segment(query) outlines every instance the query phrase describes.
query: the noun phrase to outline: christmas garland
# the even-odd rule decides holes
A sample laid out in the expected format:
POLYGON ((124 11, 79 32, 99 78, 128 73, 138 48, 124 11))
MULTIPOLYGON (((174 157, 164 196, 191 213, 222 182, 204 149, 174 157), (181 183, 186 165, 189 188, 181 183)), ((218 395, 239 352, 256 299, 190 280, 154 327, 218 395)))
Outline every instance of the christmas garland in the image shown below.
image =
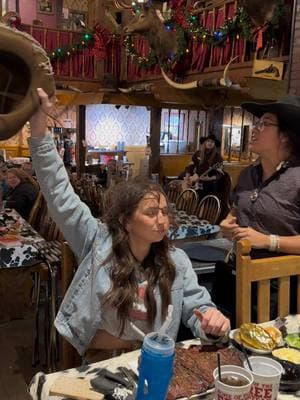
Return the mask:
MULTIPOLYGON (((177 53, 173 55, 170 59, 164 60, 161 64, 166 70, 171 69, 173 65, 181 59, 188 51, 187 46, 187 42, 185 36, 185 31, 183 28, 172 21, 168 21, 164 24, 167 30, 176 32, 177 49, 177 53)), ((126 36, 123 44, 124 44, 126 50, 126 54, 132 58, 141 68, 149 69, 158 64, 159 60, 158 59, 152 50, 150 50, 148 55, 144 56, 139 55, 135 50, 135 46, 132 40, 131 36, 126 36)))
MULTIPOLYGON (((174 16, 176 9, 175 4, 173 4, 173 9, 169 20, 165 21, 165 25, 166 29, 175 31, 177 36, 177 46, 178 50, 176 55, 163 64, 164 68, 171 68, 174 63, 182 59, 189 51, 187 45, 188 41, 187 38, 191 38, 215 46, 222 46, 225 42, 234 38, 237 39, 242 38, 248 41, 254 41, 255 37, 255 30, 250 18, 243 8, 238 8, 233 19, 227 19, 223 25, 214 31, 205 27, 200 23, 199 16, 194 12, 192 8, 186 10, 184 20, 181 20, 179 25, 174 16)), ((152 50, 147 56, 141 56, 137 52, 130 36, 127 36, 124 41, 126 52, 141 68, 151 68, 159 62, 152 50)), ((272 20, 268 24, 266 31, 267 35, 274 36, 280 25, 280 21, 284 15, 285 9, 284 0, 277 0, 276 6, 272 20)), ((141 11, 139 7, 133 6, 133 13, 137 14, 141 11)))
POLYGON ((55 61, 58 60, 62 61, 70 56, 78 54, 88 47, 90 47, 94 42, 94 32, 85 32, 80 36, 76 42, 63 46, 61 46, 53 50, 48 54, 51 61, 55 61))
POLYGON ((196 39, 202 42, 210 44, 213 46, 221 46, 224 42, 229 40, 233 38, 239 39, 241 37, 247 40, 252 40, 252 26, 250 18, 243 10, 242 8, 238 8, 235 17, 227 19, 224 24, 214 31, 212 31, 205 27, 199 22, 199 18, 197 14, 194 14, 192 10, 186 13, 186 20, 188 25, 187 30, 194 40, 196 39))
MULTIPOLYGON (((234 18, 226 20, 224 24, 215 31, 210 30, 202 25, 198 16, 192 8, 186 10, 182 19, 176 18, 176 1, 173 1, 171 14, 164 24, 166 29, 176 32, 177 48, 177 53, 172 56, 169 60, 163 61, 163 67, 168 70, 177 62, 181 60, 189 52, 188 43, 190 38, 215 46, 222 46, 227 41, 234 38, 237 39, 242 38, 248 41, 252 41, 255 39, 254 28, 250 18, 242 8, 238 8, 234 18)), ((52 61, 59 60, 63 60, 75 54, 79 54, 85 49, 92 46, 95 47, 94 55, 100 59, 105 58, 105 47, 110 40, 108 34, 98 25, 91 31, 83 32, 79 39, 74 43, 59 47, 50 52, 49 56, 52 61)), ((124 43, 127 55, 131 57, 141 68, 149 69, 157 64, 158 60, 155 54, 150 50, 148 55, 143 56, 138 53, 130 36, 126 36, 124 43)), ((269 23, 265 33, 268 36, 274 36, 280 25, 280 22, 285 12, 285 7, 284 0, 277 0, 276 6, 272 20, 269 23)), ((141 10, 140 6, 134 5, 132 9, 133 14, 139 14, 141 10)))

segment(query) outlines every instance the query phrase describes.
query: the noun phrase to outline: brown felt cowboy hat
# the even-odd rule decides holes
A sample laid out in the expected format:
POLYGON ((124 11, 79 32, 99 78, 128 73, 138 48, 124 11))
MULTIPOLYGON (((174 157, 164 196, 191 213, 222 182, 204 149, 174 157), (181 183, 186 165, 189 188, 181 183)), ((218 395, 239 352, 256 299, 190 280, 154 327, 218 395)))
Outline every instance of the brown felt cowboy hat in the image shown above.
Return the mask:
POLYGON ((0 22, 0 140, 5 140, 17 133, 31 117, 37 109, 39 105, 39 99, 36 90, 39 87, 43 88, 50 97, 55 94, 55 85, 52 68, 48 57, 45 51, 37 41, 27 33, 10 28, 0 22))
POLYGON ((214 134, 211 134, 205 137, 201 137, 200 139, 200 143, 201 145, 207 140, 211 140, 215 142, 215 146, 218 147, 222 144, 221 143, 216 137, 214 134))
POLYGON ((272 113, 277 115, 280 121, 282 121, 286 127, 290 128, 293 131, 298 131, 300 126, 300 96, 290 95, 286 95, 275 102, 267 103, 246 102, 241 104, 242 108, 259 118, 266 113, 272 113))

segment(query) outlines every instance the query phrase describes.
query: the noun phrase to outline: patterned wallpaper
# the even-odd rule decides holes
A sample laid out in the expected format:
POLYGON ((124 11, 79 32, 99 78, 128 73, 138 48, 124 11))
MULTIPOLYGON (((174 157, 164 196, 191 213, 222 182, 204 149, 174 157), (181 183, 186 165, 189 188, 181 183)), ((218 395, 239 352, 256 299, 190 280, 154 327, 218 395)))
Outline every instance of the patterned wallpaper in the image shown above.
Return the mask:
POLYGON ((147 111, 146 107, 130 106, 127 110, 124 105, 118 109, 113 105, 87 105, 86 110, 86 141, 89 146, 99 147, 103 146, 112 148, 116 145, 118 141, 124 141, 128 145, 146 145, 146 135, 148 135, 150 130, 150 111, 147 111))

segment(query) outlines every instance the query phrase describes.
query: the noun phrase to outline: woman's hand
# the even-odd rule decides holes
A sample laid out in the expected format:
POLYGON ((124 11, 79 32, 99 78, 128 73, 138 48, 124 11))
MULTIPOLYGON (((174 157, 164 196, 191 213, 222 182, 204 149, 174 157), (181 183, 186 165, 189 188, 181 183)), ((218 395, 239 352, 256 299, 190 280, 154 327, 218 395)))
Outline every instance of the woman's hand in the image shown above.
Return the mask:
POLYGON ((233 238, 233 234, 236 229, 240 227, 239 226, 237 223, 237 218, 234 216, 230 215, 225 218, 225 219, 221 221, 220 226, 223 236, 229 238, 227 239, 231 239, 233 238))
POLYGON ((200 320, 202 329, 204 333, 219 337, 223 336, 229 332, 230 328, 230 323, 229 319, 224 316, 218 309, 212 307, 203 312, 197 309, 194 312, 195 316, 200 320))
POLYGON ((203 176, 205 177, 200 177, 200 181, 212 181, 217 179, 217 177, 215 176, 203 176))
POLYGON ((246 239, 250 241, 251 243, 251 248, 264 249, 264 248, 268 249, 270 245, 270 239, 269 235, 266 235, 257 231, 250 227, 238 227, 233 230, 232 237, 232 239, 237 241, 242 239, 246 239))
POLYGON ((32 137, 43 137, 46 135, 47 131, 47 115, 49 114, 51 107, 52 109, 53 104, 49 99, 47 94, 42 88, 38 88, 37 91, 40 100, 40 104, 41 104, 36 113, 30 118, 31 136, 32 137))

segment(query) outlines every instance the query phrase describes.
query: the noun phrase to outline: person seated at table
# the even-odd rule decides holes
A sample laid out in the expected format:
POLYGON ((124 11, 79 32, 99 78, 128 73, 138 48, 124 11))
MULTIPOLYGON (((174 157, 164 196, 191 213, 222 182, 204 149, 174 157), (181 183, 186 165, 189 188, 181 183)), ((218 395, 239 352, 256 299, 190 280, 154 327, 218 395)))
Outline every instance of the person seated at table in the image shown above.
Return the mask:
POLYGON ((200 138, 201 149, 195 152, 192 158, 192 163, 186 167, 186 187, 193 187, 197 190, 198 194, 201 198, 209 194, 215 194, 219 191, 218 184, 219 180, 222 176, 222 167, 223 159, 216 149, 221 145, 219 141, 214 134, 210 134, 209 136, 200 138))
POLYGON ((166 317, 169 304, 173 305, 172 321, 166 332, 175 339, 178 331, 181 320, 191 329, 194 335, 210 341, 223 339, 230 328, 229 321, 215 307, 207 290, 198 284, 197 277, 187 256, 182 250, 171 247, 166 235, 170 225, 169 209, 166 196, 159 184, 141 179, 121 182, 110 189, 110 206, 101 222, 92 216, 88 207, 75 195, 62 162, 56 151, 52 138, 46 132, 46 115, 50 113, 51 103, 43 90, 38 88, 41 104, 40 108, 31 119, 31 137, 29 141, 33 164, 50 212, 78 259, 79 267, 63 301, 55 321, 56 329, 83 355, 89 350, 105 351, 130 350, 140 346, 143 339, 143 334, 159 329, 166 317))
POLYGON ((6 178, 6 167, 4 166, 1 168, 0 166, 0 197, 1 203, 3 198, 9 191, 10 189, 10 187, 7 183, 6 178))
POLYGON ((10 188, 8 192, 2 197, 5 202, 5 207, 14 209, 25 219, 27 219, 29 215, 38 193, 38 186, 34 179, 25 172, 20 168, 9 168, 6 173, 6 182, 10 188))
POLYGON ((106 166, 105 164, 101 164, 100 163, 99 168, 96 174, 97 178, 97 184, 102 185, 100 186, 106 187, 107 183, 107 171, 106 166))
MULTIPOLYGON (((220 225, 224 235, 235 241, 246 239, 250 241, 252 247, 251 258, 273 257, 284 254, 300 254, 300 204, 299 200, 300 186, 300 137, 299 133, 300 119, 300 97, 289 95, 275 102, 263 104, 255 103, 243 103, 241 107, 254 115, 257 119, 254 124, 248 150, 260 156, 254 164, 247 167, 241 172, 237 186, 234 192, 234 203, 232 209, 220 225)), ((218 304, 228 299, 227 309, 234 315, 235 288, 234 265, 234 259, 230 265, 220 264, 216 269, 215 299, 218 304)))

